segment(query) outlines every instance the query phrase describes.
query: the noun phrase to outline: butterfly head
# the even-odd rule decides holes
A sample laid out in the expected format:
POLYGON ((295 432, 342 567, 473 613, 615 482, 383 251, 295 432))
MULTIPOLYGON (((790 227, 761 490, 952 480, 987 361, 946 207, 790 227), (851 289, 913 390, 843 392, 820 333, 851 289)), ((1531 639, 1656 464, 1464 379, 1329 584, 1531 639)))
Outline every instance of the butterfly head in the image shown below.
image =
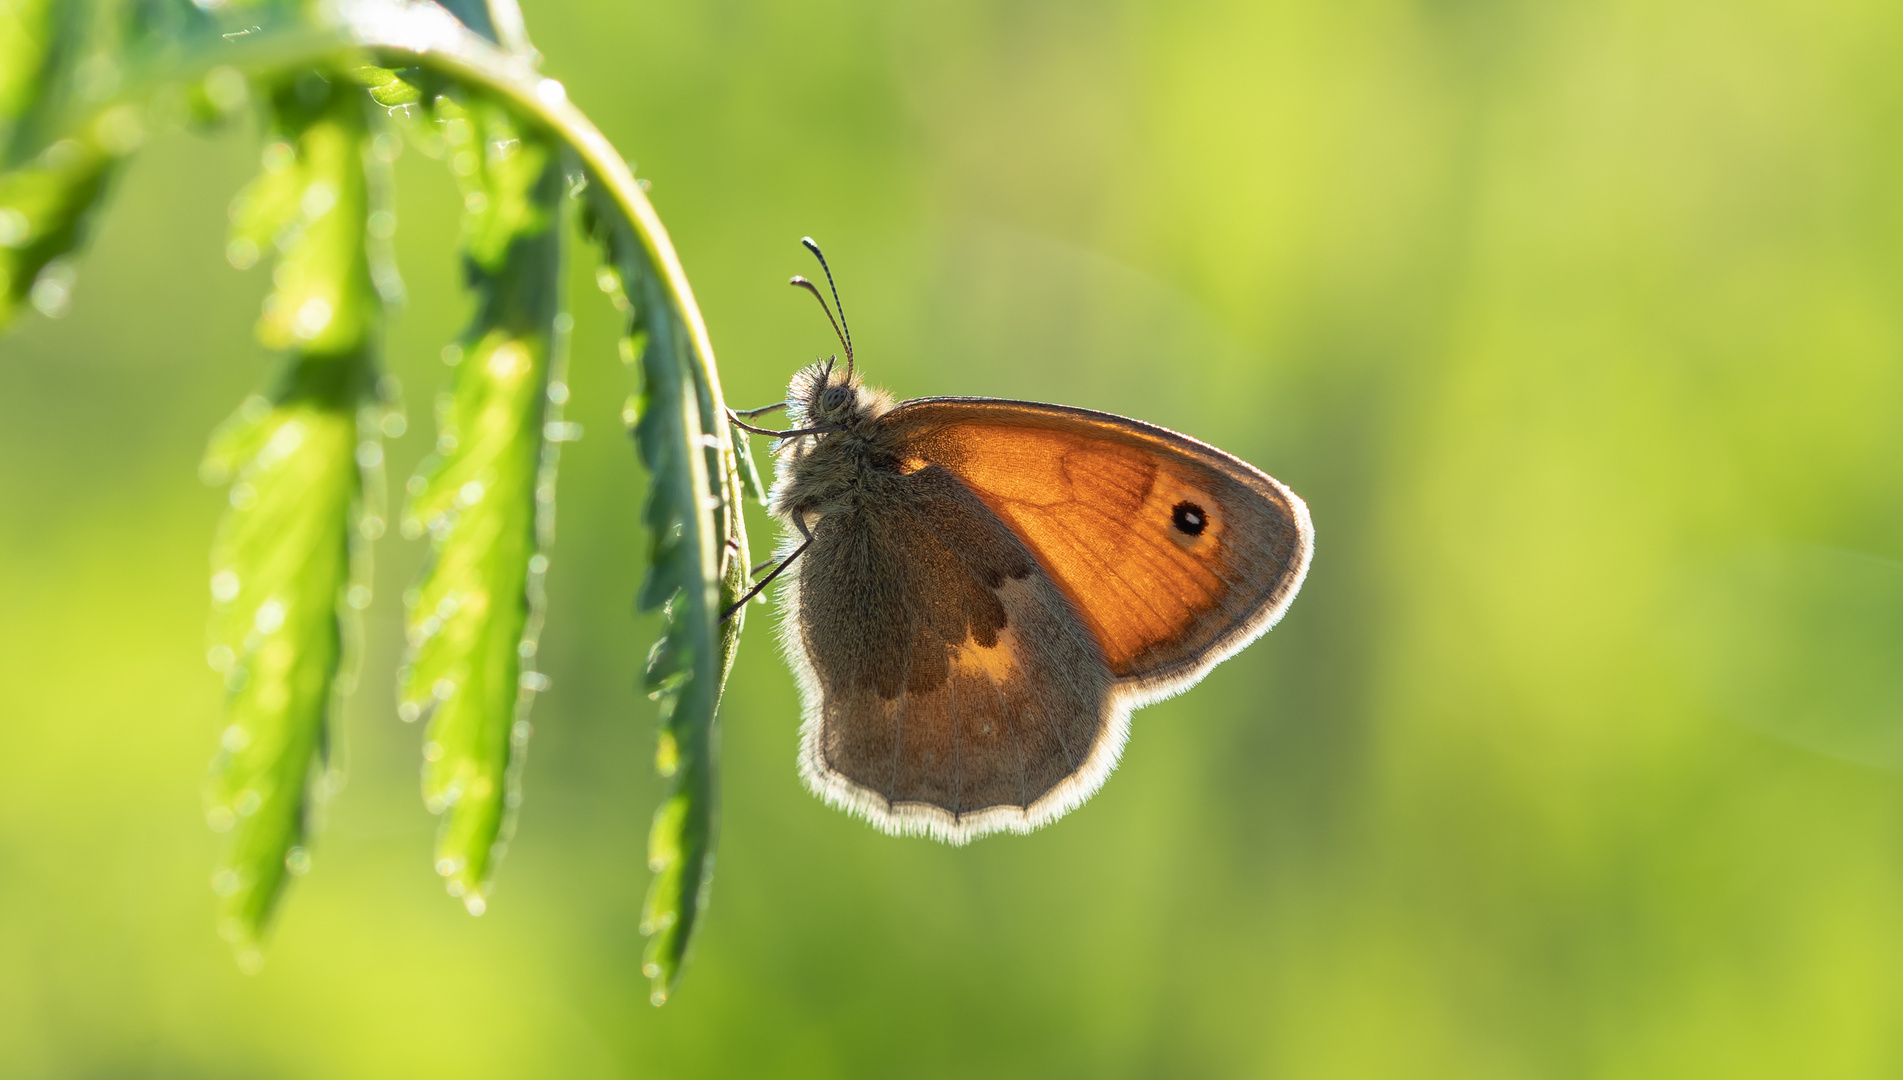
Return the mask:
POLYGON ((876 419, 892 407, 891 397, 883 391, 865 386, 858 374, 841 367, 835 358, 810 365, 795 375, 789 388, 788 400, 796 407, 798 426, 835 428, 849 430, 876 419))

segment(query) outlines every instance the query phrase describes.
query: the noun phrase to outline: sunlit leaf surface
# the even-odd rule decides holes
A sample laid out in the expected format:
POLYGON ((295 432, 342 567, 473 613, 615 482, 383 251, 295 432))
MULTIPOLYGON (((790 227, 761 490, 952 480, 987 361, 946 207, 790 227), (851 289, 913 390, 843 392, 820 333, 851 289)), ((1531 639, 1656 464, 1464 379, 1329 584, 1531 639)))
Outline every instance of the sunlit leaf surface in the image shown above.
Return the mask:
POLYGON ((443 354, 455 369, 455 387, 441 411, 436 451, 413 480, 403 531, 432 537, 432 562, 408 604, 411 657, 401 676, 399 713, 407 720, 430 715, 424 750, 424 794, 431 811, 447 814, 437 849, 437 869, 474 913, 485 909, 483 891, 521 792, 516 772, 528 735, 527 707, 540 678, 532 664, 546 556, 539 553, 552 526, 557 441, 567 433, 558 409, 568 390, 557 378, 566 317, 561 310, 563 176, 560 151, 548 137, 520 128, 503 108, 483 99, 464 104, 441 96, 433 109, 464 198, 463 257, 479 310, 464 339, 443 354))
POLYGON ((258 943, 287 877, 309 867, 306 839, 312 814, 329 786, 325 754, 344 652, 342 611, 365 608, 371 598, 361 570, 353 576, 353 551, 383 530, 380 517, 364 510, 360 470, 380 466, 382 453, 376 430, 374 338, 381 302, 371 283, 365 231, 369 195, 362 157, 366 121, 359 91, 310 70, 271 87, 273 134, 263 153, 263 173, 233 204, 232 262, 247 267, 266 249, 276 254, 273 283, 256 333, 264 344, 285 353, 281 375, 267 394, 250 398, 212 440, 202 471, 212 482, 230 482, 230 505, 213 551, 211 590, 215 611, 208 660, 227 680, 227 720, 206 792, 207 820, 228 838, 212 886, 221 899, 220 933, 235 944, 246 967, 261 963, 258 943))
POLYGON ((637 602, 643 609, 663 608, 668 631, 650 652, 644 684, 661 709, 656 766, 670 788, 650 827, 647 864, 654 874, 642 912, 641 930, 650 937, 642 967, 653 982, 652 1001, 663 1004, 678 981, 711 885, 717 823, 717 707, 746 613, 719 624, 718 614, 745 589, 747 547, 739 506, 741 485, 716 382, 668 284, 632 231, 599 195, 591 206, 593 229, 606 257, 599 282, 618 307, 631 313, 621 353, 637 368, 641 390, 631 408, 638 452, 653 477, 644 516, 650 538, 646 569, 637 602))

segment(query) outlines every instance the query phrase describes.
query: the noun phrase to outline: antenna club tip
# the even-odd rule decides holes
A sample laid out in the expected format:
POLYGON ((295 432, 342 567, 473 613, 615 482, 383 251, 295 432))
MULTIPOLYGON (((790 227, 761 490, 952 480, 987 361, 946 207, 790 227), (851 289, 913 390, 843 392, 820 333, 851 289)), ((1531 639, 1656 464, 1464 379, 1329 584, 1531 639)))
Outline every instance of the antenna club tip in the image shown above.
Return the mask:
POLYGON ((802 245, 810 249, 815 248, 818 246, 815 240, 809 236, 802 236, 800 241, 802 245))

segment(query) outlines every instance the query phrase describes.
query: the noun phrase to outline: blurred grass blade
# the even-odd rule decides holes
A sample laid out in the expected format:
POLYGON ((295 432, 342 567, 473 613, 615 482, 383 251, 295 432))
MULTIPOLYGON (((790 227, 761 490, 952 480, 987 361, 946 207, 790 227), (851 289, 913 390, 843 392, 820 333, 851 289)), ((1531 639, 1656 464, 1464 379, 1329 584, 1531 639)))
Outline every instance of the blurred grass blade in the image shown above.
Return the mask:
POLYGON ((258 943, 287 877, 309 865, 304 846, 312 810, 327 788, 328 723, 340 686, 345 639, 342 605, 360 609, 369 601, 363 542, 381 532, 381 520, 363 508, 363 468, 377 467, 374 335, 381 313, 364 246, 369 194, 363 161, 365 116, 358 89, 308 71, 269 87, 276 136, 264 149, 264 174, 234 201, 233 262, 248 265, 267 244, 280 254, 258 331, 261 342, 288 352, 282 376, 268 395, 250 398, 213 438, 203 470, 210 482, 231 481, 230 506, 214 546, 210 664, 226 676, 228 720, 206 789, 207 821, 227 837, 212 885, 221 899, 219 932, 238 947, 242 967, 261 962, 258 943))
POLYGON ((593 230, 608 256, 601 281, 620 307, 631 309, 630 330, 622 351, 639 364, 641 385, 634 411, 637 449, 652 478, 644 517, 650 540, 648 567, 637 601, 642 609, 664 608, 666 633, 651 652, 645 683, 659 704, 657 770, 673 782, 650 827, 649 866, 655 875, 644 905, 641 930, 650 937, 642 968, 652 981, 651 1001, 662 1005, 676 984, 711 884, 717 825, 717 706, 745 613, 721 625, 717 615, 744 587, 747 561, 744 525, 739 512, 740 479, 716 384, 709 379, 711 360, 697 358, 694 334, 626 218, 598 193, 592 198, 593 230))
POLYGON ((431 534, 432 560, 408 607, 410 653, 399 683, 399 712, 407 720, 431 716, 424 752, 424 796, 430 811, 447 814, 437 845, 436 867, 473 914, 484 911, 488 881, 507 840, 519 793, 519 765, 528 734, 527 710, 540 679, 532 668, 546 558, 539 553, 551 532, 557 445, 544 437, 559 421, 559 362, 567 319, 562 310, 562 153, 549 137, 519 127, 505 108, 480 96, 464 104, 444 96, 434 106, 464 198, 463 255, 479 311, 461 343, 444 353, 456 366, 455 388, 440 416, 437 450, 410 483, 412 498, 403 526, 406 535, 431 534))

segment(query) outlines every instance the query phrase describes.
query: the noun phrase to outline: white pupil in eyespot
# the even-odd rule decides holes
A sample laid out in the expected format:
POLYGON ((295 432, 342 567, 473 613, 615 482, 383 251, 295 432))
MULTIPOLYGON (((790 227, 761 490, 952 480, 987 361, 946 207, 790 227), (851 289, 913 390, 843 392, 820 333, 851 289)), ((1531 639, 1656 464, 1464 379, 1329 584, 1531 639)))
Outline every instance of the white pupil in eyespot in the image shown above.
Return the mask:
POLYGON ((1185 501, 1177 504, 1172 510, 1172 522, 1177 531, 1190 536, 1201 535, 1207 524, 1207 516, 1201 507, 1193 503, 1185 501))

